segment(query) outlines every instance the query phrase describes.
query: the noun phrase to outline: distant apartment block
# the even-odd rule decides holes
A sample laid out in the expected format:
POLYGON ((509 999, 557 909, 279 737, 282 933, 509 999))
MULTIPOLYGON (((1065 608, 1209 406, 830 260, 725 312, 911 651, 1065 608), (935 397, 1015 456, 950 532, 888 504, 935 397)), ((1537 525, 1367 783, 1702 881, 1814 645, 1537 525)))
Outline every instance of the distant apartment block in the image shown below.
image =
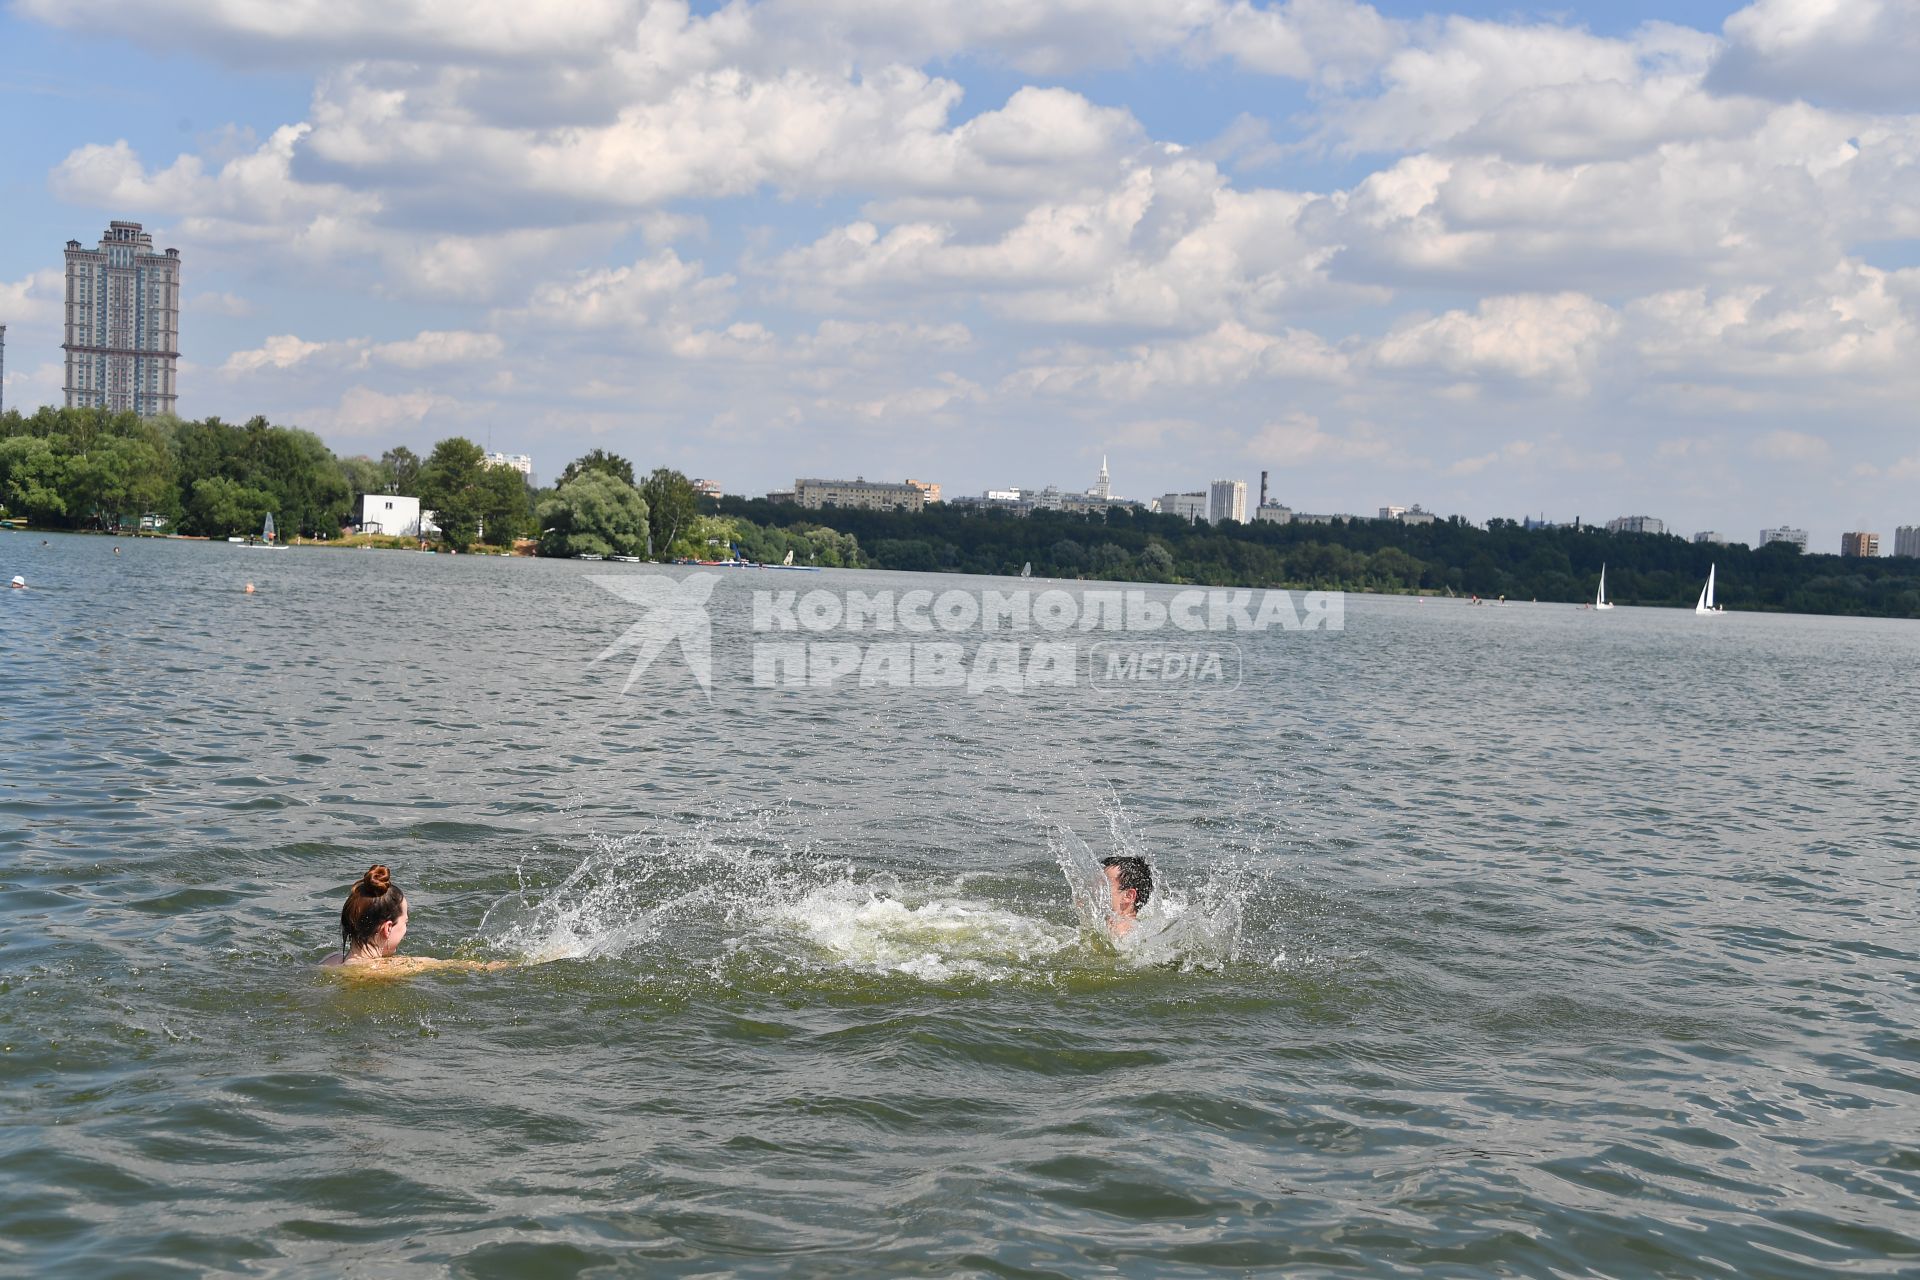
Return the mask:
POLYGON ((1246 520, 1246 506, 1247 486, 1245 481, 1220 479, 1213 481, 1208 491, 1207 518, 1211 524, 1230 519, 1240 523, 1246 520))
POLYGON ((908 478, 904 483, 920 490, 923 496, 923 500, 926 505, 939 504, 942 500, 940 483, 924 481, 908 478))
POLYGON ((1194 491, 1183 493, 1166 493, 1159 500, 1159 510, 1164 514, 1176 515, 1191 522, 1208 518, 1209 496, 1206 491, 1194 491))
POLYGON ((1667 531, 1664 522, 1660 519, 1649 516, 1621 516, 1607 522, 1606 528, 1609 533, 1630 533, 1663 534, 1667 531))
POLYGON ((1384 521, 1397 520, 1407 511, 1406 507, 1391 505, 1379 507, 1378 519, 1384 521))
POLYGON ((1424 525, 1434 523, 1436 519, 1434 514, 1426 511, 1416 502, 1411 507, 1393 506, 1384 506, 1379 509, 1378 520, 1398 522, 1409 525, 1424 525))
POLYGON ((1878 557, 1880 553, 1880 536, 1873 532, 1847 532, 1842 534, 1840 555, 1847 558, 1878 557))
POLYGON ((1896 528, 1893 555, 1900 556, 1920 557, 1920 526, 1900 526, 1896 528))
POLYGON ((695 479, 690 483, 697 494, 713 499, 718 499, 723 496, 723 490, 719 482, 708 479, 695 479))
POLYGON ((1279 524, 1287 524, 1293 520, 1293 512, 1289 507, 1278 503, 1264 503, 1256 508, 1253 519, 1257 522, 1267 522, 1279 524))
POLYGON ((175 412, 180 308, 180 258, 177 248, 154 253, 152 239, 139 222, 112 221, 95 250, 84 249, 78 240, 67 241, 65 295, 65 403, 68 408, 96 408, 148 417, 175 412))
POLYGON ((491 467, 505 466, 515 470, 531 481, 533 465, 531 456, 526 454, 508 454, 501 452, 486 452, 484 461, 486 466, 491 467))
POLYGON ((1763 528, 1760 533, 1760 546, 1765 546, 1776 542, 1791 544, 1802 554, 1806 551, 1808 543, 1808 535, 1805 530, 1788 527, 1763 528))
POLYGON ((921 512, 926 504, 926 493, 914 484, 906 483, 866 482, 862 477, 851 481, 813 478, 800 478, 795 481, 794 500, 800 507, 811 509, 831 508, 921 512))
POLYGON ((1692 539, 1693 544, 1708 545, 1730 545, 1730 540, 1728 536, 1716 531, 1700 531, 1693 534, 1692 539))

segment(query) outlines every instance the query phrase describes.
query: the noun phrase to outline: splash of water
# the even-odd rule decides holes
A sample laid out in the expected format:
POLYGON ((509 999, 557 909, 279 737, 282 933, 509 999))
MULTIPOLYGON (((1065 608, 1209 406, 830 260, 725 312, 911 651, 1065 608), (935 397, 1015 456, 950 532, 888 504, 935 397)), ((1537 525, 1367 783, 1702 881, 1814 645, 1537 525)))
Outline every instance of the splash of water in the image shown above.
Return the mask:
POLYGON ((1107 828, 1098 853, 1066 821, 1035 814, 1068 891, 1065 911, 1028 911, 1006 901, 980 900, 964 881, 904 885, 895 874, 861 873, 850 863, 817 855, 807 843, 781 835, 785 827, 817 828, 821 817, 782 807, 702 821, 678 835, 588 836, 586 854, 544 887, 522 860, 519 891, 491 907, 480 930, 490 946, 535 961, 626 957, 653 952, 704 968, 745 956, 781 970, 848 970, 909 975, 927 980, 1050 980, 1064 969, 1111 971, 1112 965, 1211 970, 1234 964, 1241 951, 1247 902, 1260 883, 1250 860, 1222 854, 1209 861, 1200 875, 1152 856, 1120 800, 1109 790, 1097 803, 1107 828), (1148 858, 1160 883, 1131 930, 1115 939, 1108 887, 1099 859, 1109 853, 1148 858))

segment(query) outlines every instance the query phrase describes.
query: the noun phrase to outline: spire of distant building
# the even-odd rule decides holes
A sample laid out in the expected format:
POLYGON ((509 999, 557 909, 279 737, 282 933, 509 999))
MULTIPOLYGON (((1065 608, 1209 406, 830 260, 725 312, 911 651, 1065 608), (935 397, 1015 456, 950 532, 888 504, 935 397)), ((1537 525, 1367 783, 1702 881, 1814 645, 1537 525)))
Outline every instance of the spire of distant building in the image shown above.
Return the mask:
POLYGON ((1091 492, 1092 496, 1104 500, 1111 497, 1111 489, 1107 458, 1104 454, 1096 484, 1091 492))

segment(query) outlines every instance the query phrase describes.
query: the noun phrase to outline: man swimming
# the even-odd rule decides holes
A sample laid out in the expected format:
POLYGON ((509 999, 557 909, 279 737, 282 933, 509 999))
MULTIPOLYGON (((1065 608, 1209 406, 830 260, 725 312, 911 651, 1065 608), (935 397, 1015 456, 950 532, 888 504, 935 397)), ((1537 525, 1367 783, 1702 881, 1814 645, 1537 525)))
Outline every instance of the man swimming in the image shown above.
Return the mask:
POLYGON ((1139 911, 1146 906, 1153 892, 1153 880, 1150 868, 1145 859, 1133 856, 1112 856, 1100 859, 1109 887, 1111 912, 1108 927, 1115 938, 1125 937, 1135 927, 1139 911))

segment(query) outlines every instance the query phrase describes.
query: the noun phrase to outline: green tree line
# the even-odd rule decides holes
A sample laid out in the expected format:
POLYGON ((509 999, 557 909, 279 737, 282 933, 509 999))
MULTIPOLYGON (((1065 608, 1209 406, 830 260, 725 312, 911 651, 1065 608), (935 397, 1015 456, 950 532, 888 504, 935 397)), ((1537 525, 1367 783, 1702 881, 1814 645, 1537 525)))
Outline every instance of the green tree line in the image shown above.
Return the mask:
POLYGON ((134 528, 151 515, 168 531, 213 538, 258 532, 270 513, 282 537, 331 538, 350 528, 368 492, 417 497, 438 527, 435 540, 456 551, 482 544, 504 549, 530 538, 543 556, 628 555, 656 559, 725 557, 731 550, 778 559, 791 549, 806 563, 855 566, 863 561, 853 538, 829 530, 751 527, 701 512, 691 480, 667 467, 638 478, 630 461, 597 448, 566 466, 553 486, 536 490, 517 470, 487 464, 481 446, 460 436, 443 439, 423 458, 402 445, 375 457, 338 457, 310 431, 275 426, 259 417, 237 427, 215 418, 194 421, 47 407, 25 416, 14 410, 0 416, 0 513, 44 528, 107 530, 134 528))
POLYGON ((1008 512, 942 504, 918 513, 801 508, 759 500, 725 498, 715 510, 748 524, 774 529, 824 526, 853 536, 873 568, 1011 576, 1027 564, 1041 577, 1537 599, 1574 604, 1593 600, 1602 563, 1606 564, 1609 599, 1626 605, 1692 606, 1711 566, 1717 564, 1717 599, 1730 609, 1920 618, 1920 558, 1856 558, 1801 554, 1782 543, 1764 547, 1698 545, 1672 535, 1612 534, 1591 527, 1527 530, 1517 521, 1494 519, 1484 529, 1456 518, 1424 525, 1368 520, 1304 524, 1190 522, 1179 517, 1121 508, 1085 515, 1041 511, 1021 518, 1008 512))

